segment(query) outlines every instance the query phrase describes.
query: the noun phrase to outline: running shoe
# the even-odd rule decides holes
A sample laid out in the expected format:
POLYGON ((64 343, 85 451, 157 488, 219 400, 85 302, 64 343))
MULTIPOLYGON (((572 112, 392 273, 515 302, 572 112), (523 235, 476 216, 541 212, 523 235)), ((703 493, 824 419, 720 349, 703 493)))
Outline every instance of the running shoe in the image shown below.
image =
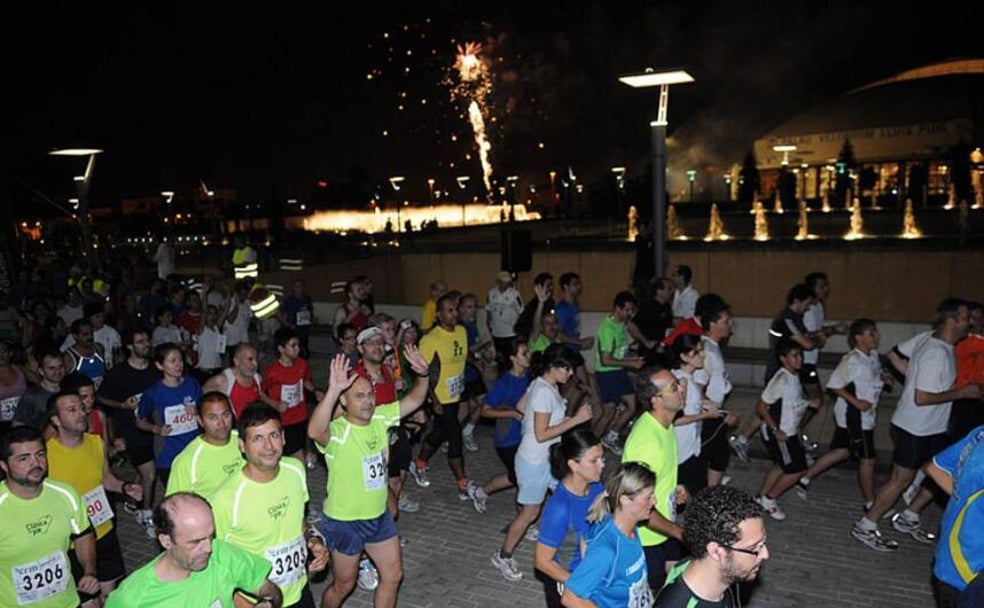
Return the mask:
POLYGON ((749 462, 748 449, 748 442, 747 438, 741 435, 737 435, 729 437, 729 442, 730 446, 740 461, 745 462, 749 462))
POLYGON ((446 441, 442 443, 441 448, 444 453, 447 453, 449 450, 449 443, 446 441))
POLYGON ((926 544, 931 544, 935 542, 937 538, 936 534, 923 530, 918 521, 914 522, 910 521, 901 513, 897 513, 891 518, 893 528, 900 532, 908 534, 917 541, 926 544))
POLYGON ((398 511, 406 513, 415 513, 419 511, 420 507, 420 503, 409 498, 404 496, 399 499, 398 504, 398 511))
POLYGON ((154 525, 152 517, 150 517, 143 522, 146 537, 153 540, 157 539, 156 527, 154 525))
POLYGON ((463 434, 463 445, 466 450, 470 452, 477 452, 479 449, 478 443, 476 441, 473 434, 463 434))
POLYGON ((808 499, 809 484, 802 481, 804 480, 798 480, 795 486, 794 485, 796 493, 801 499, 806 500, 808 499))
POLYGON ((538 539, 539 530, 537 525, 533 524, 527 529, 524 535, 524 538, 532 542, 536 542, 538 539))
POLYGON ((756 501, 761 506, 764 512, 777 521, 782 521, 786 519, 786 515, 775 500, 762 496, 756 497, 756 501))
POLYGON ((418 467, 415 461, 411 461, 409 465, 409 471, 415 482, 419 486, 424 488, 429 487, 431 482, 429 480, 425 468, 418 467))
POLYGON ((475 510, 479 513, 486 513, 486 503, 488 496, 482 488, 469 483, 468 489, 470 490, 469 498, 471 499, 475 510))
POLYGON ((819 446, 817 442, 811 441, 807 434, 803 433, 801 436, 802 444, 807 454, 811 454, 816 452, 818 450, 819 446))
POLYGON ((871 530, 865 530, 857 523, 855 523, 851 532, 852 537, 876 551, 883 552, 890 552, 898 550, 898 543, 893 540, 885 539, 877 529, 871 530))
POLYGON ((496 550, 491 557, 491 562, 500 572, 506 580, 514 582, 522 580, 523 574, 519 569, 513 557, 505 558, 501 557, 499 550, 496 550))
POLYGON ((359 588, 365 591, 373 591, 378 587, 379 581, 379 576, 378 572, 369 559, 364 559, 360 561, 357 583, 359 588))

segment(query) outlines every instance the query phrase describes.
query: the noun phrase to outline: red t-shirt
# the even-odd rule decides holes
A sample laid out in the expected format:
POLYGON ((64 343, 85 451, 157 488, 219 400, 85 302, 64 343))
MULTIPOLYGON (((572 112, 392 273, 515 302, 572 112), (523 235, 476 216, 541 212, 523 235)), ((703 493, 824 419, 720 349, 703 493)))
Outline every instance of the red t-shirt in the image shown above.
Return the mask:
POLYGON ((703 330, 699 322, 696 317, 688 317, 674 328, 663 340, 662 343, 665 346, 671 346, 677 337, 684 334, 698 335, 702 335, 703 330))
POLYGON ((263 371, 263 385, 268 395, 274 400, 283 402, 288 407, 282 414, 282 421, 284 426, 303 423, 308 417, 304 388, 305 381, 311 380, 310 368, 307 360, 299 358, 293 361, 292 367, 283 366, 278 359, 263 371))
POLYGON ((364 363, 361 359, 355 369, 355 373, 369 380, 374 389, 376 406, 386 405, 397 401, 394 377, 391 369, 386 365, 381 365, 381 370, 384 378, 384 382, 376 383, 370 376, 365 368, 364 363))
POLYGON ((984 383, 984 336, 971 334, 956 344, 955 349, 957 376, 954 387, 959 388, 971 383, 984 383))

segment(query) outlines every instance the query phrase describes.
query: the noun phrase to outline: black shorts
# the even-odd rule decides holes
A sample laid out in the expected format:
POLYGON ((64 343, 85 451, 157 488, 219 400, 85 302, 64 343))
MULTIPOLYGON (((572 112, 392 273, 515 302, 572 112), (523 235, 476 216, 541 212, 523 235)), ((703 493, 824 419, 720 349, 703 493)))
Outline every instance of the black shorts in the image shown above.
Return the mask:
POLYGON ((836 427, 835 431, 830 444, 830 449, 847 449, 852 457, 859 460, 865 460, 874 459, 876 455, 874 445, 873 430, 862 430, 861 411, 849 405, 846 412, 846 428, 836 427))
POLYGON ((310 584, 306 584, 303 589, 301 598, 293 604, 292 604, 283 608, 316 608, 316 604, 310 589, 310 584))
POLYGON ((898 466, 910 469, 919 469, 937 453, 947 446, 948 440, 946 433, 941 433, 924 436, 917 436, 893 424, 891 428, 891 436, 894 444, 893 457, 893 463, 898 466))
POLYGON ((295 424, 286 426, 283 429, 284 440, 283 455, 291 455, 300 451, 305 447, 307 436, 307 421, 295 424))
POLYGON ((461 402, 466 402, 472 399, 476 399, 488 393, 487 387, 478 369, 468 364, 465 368, 469 367, 473 368, 475 372, 479 376, 465 383, 463 392, 460 398, 461 402))
POLYGON ((790 436, 781 444, 785 446, 785 450, 783 450, 772 431, 770 429, 767 433, 767 437, 764 441, 771 458, 775 464, 781 467, 784 473, 789 474, 800 473, 807 470, 806 455, 801 441, 798 436, 790 436))
MULTIPOLYGON (((115 526, 105 535, 96 541, 97 574, 96 578, 101 583, 113 582, 121 578, 126 572, 115 526)), ((84 573, 83 568, 77 557, 75 550, 70 548, 68 555, 74 579, 77 583, 84 573)), ((78 591, 82 604, 99 596, 99 592, 91 595, 78 591)))
POLYGON ((678 475, 677 480, 678 484, 685 486, 690 495, 693 496, 699 491, 707 486, 707 464, 702 455, 692 456, 682 463, 678 464, 678 475))
POLYGON ((804 387, 809 384, 820 386, 820 381, 816 366, 815 364, 809 364, 804 363, 797 373, 801 383, 804 387))
POLYGON ((726 471, 730 463, 731 450, 728 441, 729 430, 722 417, 702 421, 701 437, 702 444, 701 451, 701 458, 705 461, 707 468, 719 472, 726 471))
POLYGON ((130 462, 134 467, 138 467, 146 463, 154 461, 155 458, 152 445, 143 445, 131 446, 128 441, 126 452, 128 458, 130 462))
POLYGON ((518 444, 514 446, 502 447, 495 446, 495 450, 501 462, 503 463, 507 470, 507 477, 511 483, 515 486, 517 485, 517 481, 515 467, 515 457, 519 446, 518 444))
POLYGON ((390 428, 388 432, 389 442, 389 451, 388 472, 389 478, 396 478, 401 476, 401 474, 407 471, 412 458, 412 449, 410 439, 410 431, 402 425, 390 428))

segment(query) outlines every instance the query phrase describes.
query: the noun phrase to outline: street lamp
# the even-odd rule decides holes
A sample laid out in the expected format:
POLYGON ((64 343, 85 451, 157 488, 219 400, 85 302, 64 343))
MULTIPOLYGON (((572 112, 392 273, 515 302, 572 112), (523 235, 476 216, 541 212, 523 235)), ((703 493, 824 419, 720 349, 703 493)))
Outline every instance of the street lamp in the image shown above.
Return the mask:
POLYGON ((643 73, 630 74, 619 77, 619 81, 634 88, 660 87, 657 120, 649 122, 652 129, 652 163, 653 177, 652 181, 654 250, 654 277, 662 276, 665 269, 665 242, 666 238, 665 219, 666 198, 665 193, 666 151, 666 137, 668 98, 669 85, 694 82, 694 78, 682 70, 665 70, 657 71, 648 67, 643 73))
POLYGON ((430 177, 427 181, 429 193, 429 204, 432 205, 434 204, 434 191, 435 179, 430 177))
POLYGON ((690 203, 693 204, 694 202, 694 185, 696 180, 697 172, 694 168, 686 172, 689 184, 690 192, 690 203))
POLYGON ((510 207, 509 218, 510 223, 515 221, 514 207, 516 198, 516 186, 518 179, 518 175, 512 175, 505 178, 509 186, 509 203, 510 207))
POLYGON ((92 247, 91 228, 89 223, 88 202, 88 193, 96 155, 102 153, 103 149, 87 148, 66 148, 49 151, 50 156, 88 157, 84 175, 74 177, 78 201, 78 212, 82 245, 82 254, 84 259, 91 262, 90 251, 92 247))
POLYGON ((388 180, 394 191, 397 211, 397 235, 402 231, 401 216, 401 207, 399 197, 399 192, 401 188, 401 184, 406 178, 402 176, 392 176, 388 180))
POLYGON ((457 184, 462 191, 462 227, 466 227, 466 203, 467 199, 465 197, 464 191, 470 178, 468 175, 457 176, 456 179, 457 184))

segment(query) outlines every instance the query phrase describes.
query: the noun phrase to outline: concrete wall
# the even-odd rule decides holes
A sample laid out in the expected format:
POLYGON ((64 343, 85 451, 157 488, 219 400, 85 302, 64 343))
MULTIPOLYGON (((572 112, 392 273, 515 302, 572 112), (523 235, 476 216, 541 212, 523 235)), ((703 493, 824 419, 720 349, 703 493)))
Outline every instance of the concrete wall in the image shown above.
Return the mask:
MULTIPOLYGON (((879 250, 871 247, 830 250, 727 250, 717 246, 669 253, 669 265, 687 264, 694 270, 694 285, 701 293, 713 291, 726 297, 738 317, 771 318, 782 308, 787 290, 808 272, 821 269, 830 275, 833 291, 826 310, 830 318, 849 319, 866 316, 881 322, 927 323, 938 301, 950 295, 984 300, 984 251, 879 250)), ((428 283, 440 277, 452 288, 477 294, 482 302, 500 266, 498 253, 409 253, 400 255, 381 255, 371 258, 307 268, 297 273, 272 272, 263 274, 263 281, 288 285, 295 277, 304 279, 309 293, 316 301, 337 302, 341 296, 330 293, 330 284, 364 274, 373 280, 376 301, 422 304, 428 296, 428 283)), ((615 293, 630 287, 633 257, 630 251, 534 251, 533 272, 520 274, 518 286, 528 298, 532 293, 532 275, 545 271, 557 277, 568 270, 580 273, 586 287, 581 302, 583 311, 608 312, 615 293)))

